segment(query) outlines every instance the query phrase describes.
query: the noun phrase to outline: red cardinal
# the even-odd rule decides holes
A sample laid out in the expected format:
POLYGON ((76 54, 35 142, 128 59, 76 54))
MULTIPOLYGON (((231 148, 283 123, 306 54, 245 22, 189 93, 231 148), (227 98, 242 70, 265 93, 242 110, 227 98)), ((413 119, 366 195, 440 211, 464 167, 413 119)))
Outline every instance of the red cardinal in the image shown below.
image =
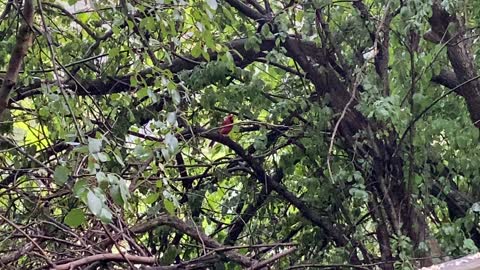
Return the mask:
MULTIPOLYGON (((224 135, 228 135, 231 131, 233 128, 234 116, 231 114, 229 114, 229 115, 225 117, 219 131, 220 134, 224 135)), ((215 143, 215 141, 212 141, 209 145, 209 147, 212 147, 215 143)))

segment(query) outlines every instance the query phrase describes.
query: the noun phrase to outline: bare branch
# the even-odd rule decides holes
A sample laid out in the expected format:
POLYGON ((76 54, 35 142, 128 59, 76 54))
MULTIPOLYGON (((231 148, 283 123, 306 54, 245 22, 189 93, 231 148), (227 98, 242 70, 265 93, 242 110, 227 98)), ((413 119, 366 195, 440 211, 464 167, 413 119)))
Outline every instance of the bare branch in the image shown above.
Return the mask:
POLYGON ((18 32, 17 39, 15 46, 12 52, 5 77, 2 84, 0 88, 0 115, 6 109, 8 102, 9 95, 12 90, 16 85, 19 73, 23 59, 27 53, 28 50, 31 45, 33 36, 32 25, 33 27, 33 12, 34 14, 33 0, 25 0, 24 5, 23 15, 24 21, 18 32))

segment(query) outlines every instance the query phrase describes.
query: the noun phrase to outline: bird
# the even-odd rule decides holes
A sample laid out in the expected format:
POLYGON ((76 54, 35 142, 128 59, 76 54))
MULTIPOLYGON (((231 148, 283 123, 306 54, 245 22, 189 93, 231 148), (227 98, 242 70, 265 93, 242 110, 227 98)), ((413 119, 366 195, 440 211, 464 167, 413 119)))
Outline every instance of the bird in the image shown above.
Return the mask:
MULTIPOLYGON (((229 115, 225 117, 223 121, 219 130, 219 134, 226 135, 228 135, 231 131, 233 129, 234 117, 232 114, 229 114, 229 115)), ((215 141, 212 141, 209 145, 209 147, 213 147, 213 146, 215 143, 215 141)))

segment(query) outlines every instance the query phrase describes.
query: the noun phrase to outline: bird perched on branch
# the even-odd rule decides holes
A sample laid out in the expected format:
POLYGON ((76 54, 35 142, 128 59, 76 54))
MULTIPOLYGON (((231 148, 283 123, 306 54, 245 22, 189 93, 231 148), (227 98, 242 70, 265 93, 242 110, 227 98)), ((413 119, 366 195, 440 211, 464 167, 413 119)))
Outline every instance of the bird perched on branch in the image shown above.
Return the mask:
MULTIPOLYGON (((232 114, 229 114, 229 115, 225 117, 223 121, 219 130, 219 133, 223 135, 228 135, 231 131, 233 129, 234 117, 232 114)), ((213 146, 215 143, 215 141, 212 141, 209 145, 209 147, 213 147, 213 146)))

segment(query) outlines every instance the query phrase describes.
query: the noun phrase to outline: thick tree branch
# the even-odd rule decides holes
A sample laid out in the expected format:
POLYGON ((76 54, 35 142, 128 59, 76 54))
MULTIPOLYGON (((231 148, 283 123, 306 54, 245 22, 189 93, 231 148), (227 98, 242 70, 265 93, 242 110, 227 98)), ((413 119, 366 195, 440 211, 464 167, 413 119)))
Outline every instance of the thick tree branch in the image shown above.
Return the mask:
MULTIPOLYGON (((471 49, 470 39, 465 37, 466 31, 466 26, 456 16, 450 15, 447 11, 443 9, 439 0, 434 0, 432 7, 432 16, 429 21, 433 34, 438 37, 442 37, 441 41, 446 42, 447 54, 458 81, 457 86, 477 76, 478 74, 477 70, 471 49), (458 29, 456 33, 450 33, 449 29, 458 29), (451 24, 456 26, 452 28, 451 24)), ((472 121, 476 127, 480 128, 480 81, 475 81, 458 88, 457 93, 465 99, 470 115, 472 121)))
POLYGON ((440 73, 437 75, 432 77, 431 81, 438 84, 442 85, 450 89, 453 89, 460 84, 455 73, 453 71, 442 69, 440 73))
POLYGON ((21 26, 18 33, 16 43, 11 55, 6 74, 2 84, 0 88, 0 116, 4 110, 5 110, 7 106, 10 93, 16 84, 23 59, 27 53, 28 50, 31 45, 33 37, 33 31, 32 33, 34 7, 33 6, 33 0, 25 0, 24 5, 23 11, 23 15, 24 21, 21 26))
POLYGON ((246 162, 253 170, 260 184, 267 186, 267 189, 272 189, 280 195, 284 199, 296 207, 302 214, 306 218, 316 225, 324 229, 335 242, 338 246, 344 246, 348 244, 349 240, 342 231, 341 233, 339 226, 336 226, 324 217, 323 217, 300 199, 280 184, 280 179, 282 179, 283 175, 281 171, 278 172, 272 177, 268 175, 260 164, 251 156, 237 143, 228 137, 214 132, 209 132, 202 128, 195 127, 191 129, 195 134, 205 138, 210 139, 227 146, 231 149, 246 162))
MULTIPOLYGON (((147 85, 153 85, 155 81, 154 73, 158 70, 167 69, 175 74, 181 71, 194 69, 200 62, 206 61, 203 57, 191 58, 195 61, 189 61, 188 58, 176 58, 170 63, 165 63, 155 69, 150 68, 139 72, 116 77, 102 78, 94 80, 78 80, 78 83, 74 81, 68 83, 65 87, 72 90, 79 96, 92 95, 106 95, 114 93, 129 92, 137 89, 130 84, 132 78, 143 78, 147 85)), ((274 40, 265 40, 260 45, 260 53, 252 49, 246 50, 245 47, 246 39, 239 39, 231 42, 226 46, 231 49, 231 51, 235 64, 240 67, 244 67, 251 63, 263 55, 262 51, 269 51, 275 47, 274 40)), ((18 93, 14 99, 16 102, 30 96, 40 93, 41 82, 38 82, 22 88, 17 91, 18 93)), ((218 58, 218 53, 211 53, 210 57, 212 62, 218 58)))
POLYGON ((263 19, 263 15, 257 11, 249 7, 245 4, 243 3, 239 0, 225 0, 225 2, 226 2, 243 14, 248 17, 255 20, 256 21, 260 21, 263 19))
POLYGON ((263 187, 259 194, 254 198, 254 202, 250 203, 245 210, 241 215, 237 216, 232 223, 231 227, 229 228, 227 236, 224 241, 224 245, 233 245, 238 238, 240 234, 248 223, 255 215, 257 212, 265 203, 272 190, 273 189, 268 189, 266 185, 263 185, 263 187))
MULTIPOLYGON (((155 257, 149 257, 139 256, 128 254, 123 254, 106 253, 102 254, 97 254, 85 257, 65 264, 58 265, 53 269, 58 270, 64 270, 75 269, 83 265, 92 263, 100 261, 115 262, 126 262, 126 259, 131 262, 137 264, 153 264, 157 261, 155 257)), ((171 269, 176 269, 174 268, 168 268, 171 269)))
MULTIPOLYGON (((3 265, 8 264, 17 260, 21 257, 23 256, 34 249, 35 247, 35 245, 31 243, 28 243, 19 248, 15 251, 1 255, 0 258, 0 265, 3 265)), ((39 242, 39 240, 36 241, 39 242)))
MULTIPOLYGON (((174 228, 179 231, 185 234, 202 243, 207 247, 215 249, 223 246, 215 240, 211 238, 193 226, 191 226, 179 219, 175 217, 164 214, 160 216, 150 220, 146 222, 135 226, 131 228, 131 231, 137 234, 147 232, 159 226, 164 225, 174 228)), ((228 260, 235 262, 243 266, 250 266, 257 262, 251 259, 232 250, 228 250, 223 253, 228 260)))

